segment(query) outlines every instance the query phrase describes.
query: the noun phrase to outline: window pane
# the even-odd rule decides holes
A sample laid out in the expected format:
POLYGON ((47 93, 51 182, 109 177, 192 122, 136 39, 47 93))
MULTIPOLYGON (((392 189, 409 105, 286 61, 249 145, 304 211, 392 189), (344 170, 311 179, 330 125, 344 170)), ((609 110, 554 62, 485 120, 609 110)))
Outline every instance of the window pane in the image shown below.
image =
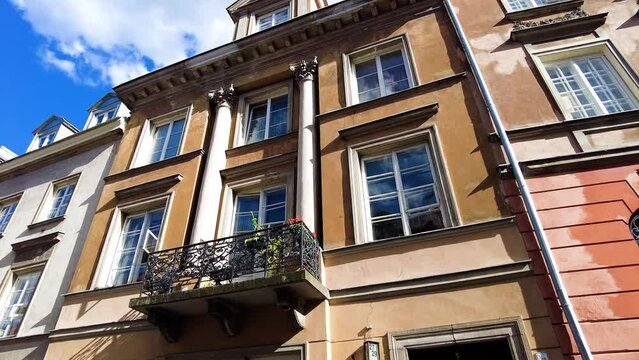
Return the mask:
POLYGON ((356 65, 355 68, 358 92, 360 101, 367 101, 381 96, 381 94, 375 59, 372 59, 356 65))
POLYGON ((426 212, 414 214, 409 215, 409 224, 411 229, 411 233, 414 234, 439 229, 444 227, 442 217, 440 211, 429 211, 431 212, 426 212))
POLYGON ((421 146, 423 147, 414 148, 398 152, 397 153, 398 164, 400 169, 406 169, 418 166, 421 166, 429 164, 428 158, 428 154, 425 147, 421 146))
POLYGON ((165 153, 162 159, 166 159, 171 158, 177 155, 178 153, 184 127, 184 120, 177 120, 179 121, 174 121, 171 130, 166 148, 165 153))
POLYGON ((171 124, 167 124, 157 127, 155 130, 154 138, 153 147, 151 155, 151 163, 156 162, 162 160, 162 153, 170 125, 171 124))
POLYGON ((285 8, 274 13, 274 21, 275 25, 281 24, 282 23, 288 20, 289 16, 289 12, 288 8, 285 8))
POLYGON ((283 223, 286 219, 286 210, 285 203, 281 205, 276 207, 267 208, 265 211, 265 217, 264 224, 270 224, 283 223))
POLYGON ((263 140, 265 135, 267 105, 265 104, 251 106, 249 112, 250 116, 247 130, 246 143, 251 143, 263 140))
POLYGON ((59 187, 54 196, 52 207, 49 212, 48 217, 50 219, 64 215, 70 201, 72 195, 75 188, 75 184, 59 187))
POLYGON ((285 95, 278 97, 271 100, 271 109, 269 123, 269 127, 268 136, 269 138, 282 135, 286 133, 288 129, 288 95, 285 95))
POLYGON ((375 218, 375 217, 391 215, 400 213, 400 207, 399 202, 397 196, 392 196, 392 197, 373 200, 370 200, 371 217, 375 218))
POLYGON ((285 189, 276 189, 278 190, 274 190, 265 192, 266 206, 270 206, 283 203, 286 201, 286 193, 285 189))
POLYGON ((575 63, 587 80, 592 89, 603 105, 605 109, 604 113, 614 113, 634 109, 632 101, 623 83, 617 79, 614 73, 615 71, 611 66, 605 57, 601 56, 577 59, 575 63))
POLYGON ((428 206, 438 204, 437 199, 434 188, 431 186, 425 188, 409 191, 404 192, 405 205, 407 210, 409 210, 428 206))
POLYGON ((390 174, 392 175, 382 177, 374 179, 370 179, 367 181, 368 189, 369 196, 374 197, 372 196, 396 192, 397 190, 395 179, 394 175, 390 174))
POLYGON ((17 205, 16 203, 12 203, 12 204, 5 205, 1 208, 0 209, 0 233, 4 232, 14 212, 17 205))
POLYGON ((407 73, 405 67, 404 60, 401 51, 398 51, 380 56, 380 60, 382 67, 382 73, 383 75, 386 95, 407 89, 409 85, 407 73))
POLYGON ((392 157, 389 155, 383 157, 375 159, 365 160, 364 165, 365 163, 365 168, 367 177, 370 177, 381 174, 385 174, 393 171, 392 157))
POLYGON ((258 221, 259 213, 259 195, 253 195, 251 196, 244 196, 238 197, 235 221, 235 233, 247 232, 256 230, 254 223, 258 221))
POLYGON ((259 24, 259 30, 264 30, 270 28, 272 25, 272 14, 269 14, 269 15, 259 18, 258 22, 259 24))
POLYGON ((377 222, 372 224, 373 234, 373 239, 378 240, 395 237, 402 236, 404 235, 402 224, 402 219, 398 218, 394 219, 377 222))

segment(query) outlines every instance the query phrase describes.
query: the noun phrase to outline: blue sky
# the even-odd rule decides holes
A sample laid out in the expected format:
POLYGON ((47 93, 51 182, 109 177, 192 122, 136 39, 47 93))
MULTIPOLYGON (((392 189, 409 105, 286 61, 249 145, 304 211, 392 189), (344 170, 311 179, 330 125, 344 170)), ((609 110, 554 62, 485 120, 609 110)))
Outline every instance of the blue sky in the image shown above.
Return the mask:
MULTIPOLYGON (((234 26, 225 9, 235 0, 160 0, 146 1, 124 0, 0 0, 0 22, 3 30, 0 35, 4 56, 0 56, 0 104, 4 110, 1 124, 0 143, 18 154, 24 153, 33 136, 31 132, 52 114, 63 116, 81 130, 88 115, 86 110, 114 86, 130 79, 231 41, 234 26)), ((333 3, 340 0, 328 0, 333 3)))
POLYGON ((231 40, 233 25, 225 10, 232 0, 190 0, 187 8, 185 1, 157 0, 150 2, 119 0, 0 0, 0 22, 3 30, 0 36, 4 56, 0 56, 0 102, 4 110, 0 143, 18 154, 24 153, 32 138, 32 131, 52 114, 61 115, 81 129, 88 115, 86 110, 115 85, 159 67, 167 65, 231 40))

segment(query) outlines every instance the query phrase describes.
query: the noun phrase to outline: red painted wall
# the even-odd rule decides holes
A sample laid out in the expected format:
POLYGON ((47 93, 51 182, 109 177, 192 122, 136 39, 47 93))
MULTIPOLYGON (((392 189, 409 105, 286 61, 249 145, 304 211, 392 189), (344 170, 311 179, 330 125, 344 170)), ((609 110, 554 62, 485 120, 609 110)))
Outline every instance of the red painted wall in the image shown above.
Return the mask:
MULTIPOLYGON (((629 218, 639 207, 639 164, 635 165, 532 177, 527 180, 565 285, 595 358, 605 360, 617 359, 622 360, 639 359, 639 247, 629 231, 629 218)), ((560 310, 535 238, 516 187, 513 181, 504 181, 504 187, 508 203, 517 217, 519 227, 524 237, 541 288, 549 307, 557 334, 562 341, 562 348, 567 359, 577 359, 577 349, 569 337, 565 320, 560 310)))

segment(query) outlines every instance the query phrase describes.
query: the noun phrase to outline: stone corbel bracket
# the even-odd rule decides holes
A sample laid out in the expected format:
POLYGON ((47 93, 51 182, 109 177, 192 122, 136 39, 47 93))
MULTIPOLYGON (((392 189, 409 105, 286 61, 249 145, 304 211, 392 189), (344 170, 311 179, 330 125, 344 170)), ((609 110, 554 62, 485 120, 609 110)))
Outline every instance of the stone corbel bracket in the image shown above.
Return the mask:
POLYGON ((236 336, 242 331, 244 322, 243 313, 240 308, 230 303, 218 300, 210 300, 208 303, 208 313, 219 320, 222 330, 230 337, 236 336))
POLYGON ((608 13, 603 13, 591 15, 582 9, 578 9, 570 12, 562 16, 538 21, 519 21, 515 22, 511 35, 511 40, 524 43, 537 43, 559 39, 592 32, 605 23, 608 13))
POLYGON ((304 299, 299 297, 288 287, 281 288, 275 289, 277 300, 277 306, 282 310, 289 314, 293 319, 295 326, 300 330, 305 328, 305 303, 304 299))
POLYGON ((153 325, 157 327, 165 340, 170 343, 174 343, 178 341, 182 334, 182 322, 179 316, 173 314, 167 311, 163 310, 156 309, 149 311, 148 316, 148 321, 153 325))

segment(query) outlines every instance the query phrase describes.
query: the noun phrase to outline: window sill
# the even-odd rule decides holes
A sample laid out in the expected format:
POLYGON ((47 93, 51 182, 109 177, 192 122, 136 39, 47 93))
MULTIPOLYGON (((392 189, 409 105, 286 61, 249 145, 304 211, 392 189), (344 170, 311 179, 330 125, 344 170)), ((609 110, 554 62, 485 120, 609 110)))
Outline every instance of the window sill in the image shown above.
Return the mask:
POLYGON ((71 297, 90 297, 101 294, 106 293, 112 293, 129 292, 135 289, 137 292, 141 291, 142 281, 127 284, 100 288, 98 287, 92 289, 70 293, 63 294, 64 298, 71 297))
POLYGON ((234 156, 242 153, 249 152, 266 147, 278 142, 285 140, 289 140, 296 139, 298 134, 292 131, 283 135, 248 144, 239 145, 230 149, 226 149, 226 156, 234 156))
POLYGON ((66 219, 66 215, 61 215, 63 216, 60 216, 45 220, 32 223, 27 226, 29 229, 33 229, 59 223, 66 219))
POLYGON ((580 12, 575 14, 571 13, 561 17, 538 22, 529 22, 516 24, 511 33, 511 40, 523 43, 537 43, 560 39, 592 32, 604 24, 606 20, 608 13, 590 15, 580 12))
POLYGON ((583 5, 584 1, 582 0, 568 0, 562 2, 523 10, 507 12, 505 16, 506 19, 511 21, 522 20, 548 15, 564 11, 573 10, 578 8, 583 5))

